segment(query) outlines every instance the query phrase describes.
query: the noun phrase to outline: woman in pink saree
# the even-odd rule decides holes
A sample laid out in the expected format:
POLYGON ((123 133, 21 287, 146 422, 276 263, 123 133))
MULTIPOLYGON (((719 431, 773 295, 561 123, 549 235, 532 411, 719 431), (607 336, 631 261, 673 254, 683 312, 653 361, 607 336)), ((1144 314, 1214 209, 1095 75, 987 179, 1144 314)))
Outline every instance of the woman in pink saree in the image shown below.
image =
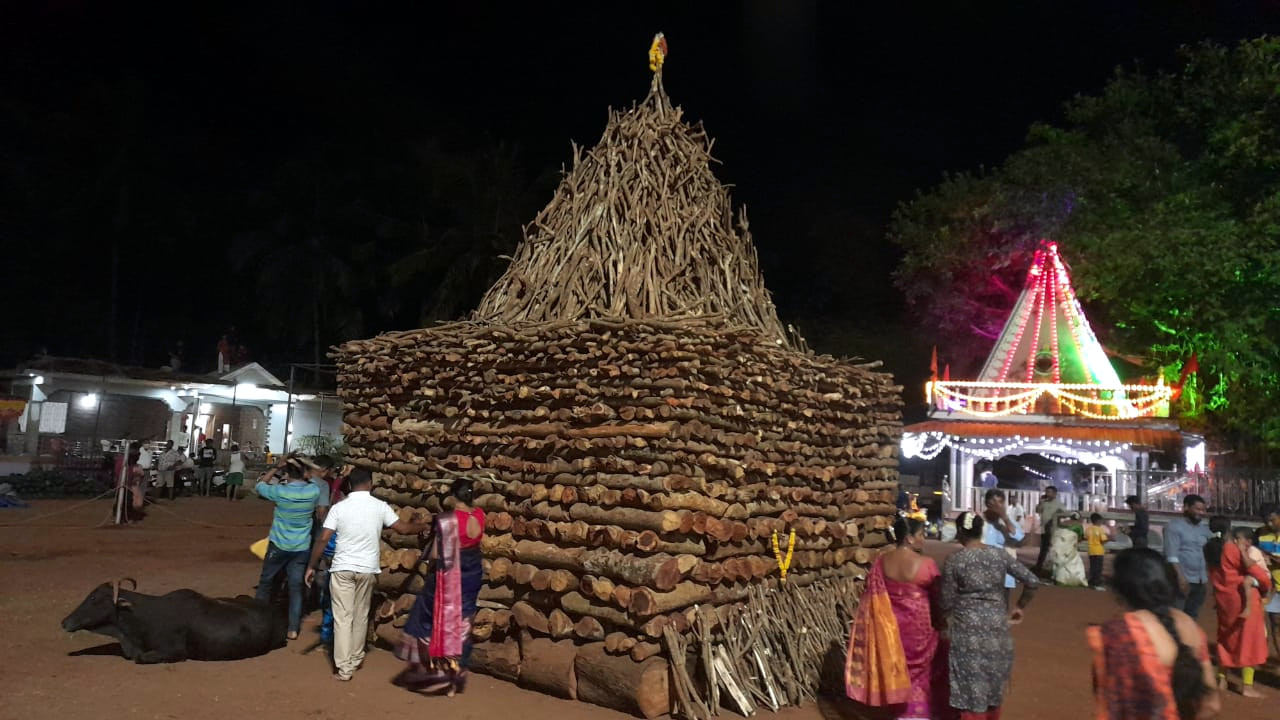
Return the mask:
POLYGON ((864 705, 882 708, 893 718, 904 720, 935 720, 948 716, 945 648, 940 648, 939 628, 941 616, 939 606, 940 575, 935 561, 921 555, 924 542, 924 524, 918 520, 898 517, 890 531, 896 547, 877 558, 870 573, 852 626, 846 659, 846 692, 851 699, 864 705))
POLYGON ((396 684, 416 692, 451 696, 465 689, 471 650, 471 625, 477 610, 478 593, 484 579, 480 546, 484 528, 484 511, 470 506, 474 493, 471 479, 455 480, 451 489, 455 507, 436 516, 431 540, 433 556, 432 569, 412 608, 397 655, 407 666, 394 680, 396 684))

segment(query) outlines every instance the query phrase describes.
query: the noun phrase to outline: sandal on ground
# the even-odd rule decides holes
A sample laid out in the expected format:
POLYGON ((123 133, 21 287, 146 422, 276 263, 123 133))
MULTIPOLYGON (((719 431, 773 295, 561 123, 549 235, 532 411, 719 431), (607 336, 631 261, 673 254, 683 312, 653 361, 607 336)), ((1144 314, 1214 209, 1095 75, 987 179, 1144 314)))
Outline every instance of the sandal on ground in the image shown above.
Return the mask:
POLYGON ((293 640, 299 638, 299 631, 289 631, 286 636, 288 640, 293 640))

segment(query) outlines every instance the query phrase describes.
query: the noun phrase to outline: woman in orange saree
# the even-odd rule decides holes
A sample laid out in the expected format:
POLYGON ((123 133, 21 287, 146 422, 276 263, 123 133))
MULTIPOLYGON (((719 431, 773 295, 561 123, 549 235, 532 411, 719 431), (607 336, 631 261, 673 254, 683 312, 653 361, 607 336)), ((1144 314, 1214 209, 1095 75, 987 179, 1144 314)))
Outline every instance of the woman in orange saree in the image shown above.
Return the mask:
POLYGON ((931 720, 942 717, 948 706, 946 700, 946 652, 939 650, 938 613, 939 572, 935 561, 921 555, 924 539, 924 522, 899 517, 890 531, 897 547, 877 558, 869 575, 852 627, 847 651, 845 676, 847 696, 864 705, 883 708, 900 720, 931 720))
MULTIPOLYGON (((1232 536, 1229 519, 1214 516, 1209 523, 1214 536, 1204 548, 1218 618, 1216 647, 1219 666, 1224 669, 1239 669, 1241 677, 1241 695, 1252 698, 1263 697, 1253 686, 1255 667, 1266 663, 1268 653, 1264 614, 1260 597, 1270 589, 1271 579, 1265 568, 1251 562, 1246 553, 1247 545, 1232 536)), ((1220 683, 1226 678, 1220 674, 1220 683)))

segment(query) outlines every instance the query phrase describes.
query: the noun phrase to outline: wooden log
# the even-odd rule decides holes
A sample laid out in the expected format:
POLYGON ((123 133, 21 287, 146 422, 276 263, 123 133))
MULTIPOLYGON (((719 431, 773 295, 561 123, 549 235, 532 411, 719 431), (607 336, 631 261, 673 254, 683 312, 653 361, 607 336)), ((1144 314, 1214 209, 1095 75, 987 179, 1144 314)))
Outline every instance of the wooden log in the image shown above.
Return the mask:
POLYGON ((613 654, 623 654, 628 652, 637 642, 636 638, 625 633, 616 632, 606 634, 605 641, 606 652, 613 654))
POLYGON ((500 641, 493 640, 474 644, 471 657, 471 667, 477 671, 510 682, 516 682, 520 674, 521 662, 519 641, 512 637, 507 637, 500 641))
POLYGON ((569 517, 573 520, 579 520, 596 525, 612 525, 635 530, 651 530, 655 532, 670 532, 681 528, 682 513, 673 511, 650 511, 631 508, 603 508, 583 503, 569 507, 569 517))
POLYGON ((587 702, 649 719, 669 713, 671 708, 667 661, 658 657, 652 657, 638 664, 628 657, 609 654, 604 643, 591 643, 580 648, 575 659, 578 698, 587 702))
POLYGON ((546 635, 550 632, 548 617, 532 605, 522 600, 513 604, 511 608, 513 621, 520 627, 546 635))
POLYGON ((636 617, 647 617, 687 607, 694 604, 706 602, 712 598, 712 591, 709 586, 693 582, 683 582, 670 592, 657 592, 647 588, 633 588, 628 609, 636 617))
POLYGON ((526 632, 520 635, 520 673, 517 684, 521 687, 568 699, 577 699, 577 675, 575 669, 576 646, 570 641, 536 637, 526 632))
POLYGON ((608 605, 592 601, 577 592, 569 592, 560 597, 561 608, 577 616, 589 616, 609 624, 622 627, 635 627, 635 623, 627 613, 608 605))
POLYGON ((638 663, 660 654, 662 651, 662 646, 657 642, 638 642, 628 653, 632 661, 638 663))
POLYGON ((594 641, 599 641, 604 639, 606 634, 602 623, 596 618, 589 616, 584 616, 574 623, 573 633, 579 640, 594 641))
POLYGON ((572 636, 574 632, 574 622, 565 612, 557 608, 551 610, 548 616, 548 632, 552 638, 559 639, 567 638, 572 636))

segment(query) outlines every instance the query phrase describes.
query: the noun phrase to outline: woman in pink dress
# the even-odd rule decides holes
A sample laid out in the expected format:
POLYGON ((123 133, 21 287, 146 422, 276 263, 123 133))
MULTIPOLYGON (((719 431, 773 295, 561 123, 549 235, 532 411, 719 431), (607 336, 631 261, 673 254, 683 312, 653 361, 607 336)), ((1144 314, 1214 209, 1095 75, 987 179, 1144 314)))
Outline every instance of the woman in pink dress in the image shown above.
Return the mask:
POLYGON ((935 720, 947 714, 946 650, 940 647, 939 631, 941 615, 939 609, 940 575, 936 563, 922 554, 924 542, 924 523, 918 520, 898 517, 889 532, 896 547, 877 558, 871 571, 852 626, 846 661, 846 688, 848 696, 861 704, 884 708, 901 720, 935 720))

